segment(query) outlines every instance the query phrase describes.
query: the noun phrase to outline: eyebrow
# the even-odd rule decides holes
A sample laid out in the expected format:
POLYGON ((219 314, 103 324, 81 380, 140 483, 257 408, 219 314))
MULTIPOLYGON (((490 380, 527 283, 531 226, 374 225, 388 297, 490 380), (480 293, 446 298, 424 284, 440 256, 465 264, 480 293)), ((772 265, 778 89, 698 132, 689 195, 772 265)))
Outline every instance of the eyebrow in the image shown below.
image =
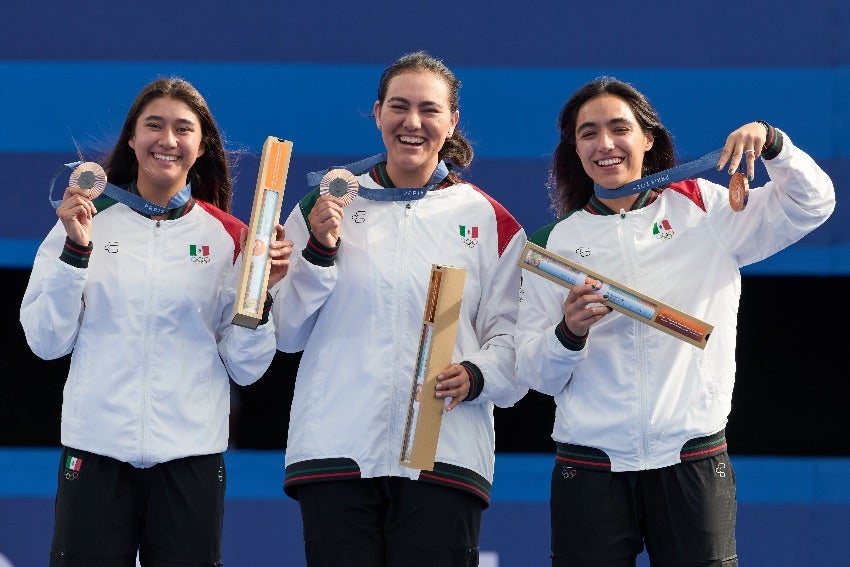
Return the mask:
MULTIPOLYGON (((627 118, 623 117, 616 117, 605 123, 611 125, 624 124, 629 125, 633 124, 632 121, 627 118)), ((591 128, 595 128, 599 127, 599 123, 594 121, 588 121, 577 125, 576 130, 578 133, 584 129, 591 128)))
MULTIPOLYGON (((399 96, 394 96, 387 99, 386 103, 393 102, 401 102, 409 105, 413 105, 407 98, 399 96)), ((428 100, 422 100, 417 106, 434 106, 442 108, 443 106, 440 102, 428 100)))
MULTIPOLYGON (((149 115, 141 118, 144 120, 153 120, 160 121, 164 122, 166 120, 162 117, 157 115, 149 115)), ((176 122, 181 124, 196 125, 195 121, 188 119, 182 118, 177 118, 176 122)))

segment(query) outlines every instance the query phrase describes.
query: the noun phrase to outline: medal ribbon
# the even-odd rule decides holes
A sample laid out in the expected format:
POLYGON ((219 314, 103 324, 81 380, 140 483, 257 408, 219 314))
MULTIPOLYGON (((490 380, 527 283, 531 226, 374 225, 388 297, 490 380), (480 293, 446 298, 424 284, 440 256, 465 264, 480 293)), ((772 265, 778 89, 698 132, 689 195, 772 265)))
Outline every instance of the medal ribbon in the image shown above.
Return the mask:
POLYGON ((689 178, 698 173, 716 166, 723 149, 718 149, 695 160, 646 176, 615 189, 607 189, 594 183, 594 192, 597 197, 612 199, 622 197, 679 181, 689 178))
MULTIPOLYGON (((369 200, 380 201, 404 201, 421 199, 430 190, 438 184, 450 173, 445 161, 441 160, 424 188, 383 188, 377 189, 360 186, 357 194, 369 200)), ((309 187, 314 187, 320 184, 323 176, 332 169, 346 169, 356 175, 368 170, 378 163, 386 161, 387 153, 381 153, 347 165, 333 167, 323 170, 307 173, 307 182, 309 187)))
MULTIPOLYGON (((137 195, 108 182, 104 187, 103 194, 136 210, 152 216, 162 215, 187 203, 191 197, 191 184, 188 184, 172 197, 166 207, 153 203, 137 195)), ((50 202, 54 209, 60 207, 62 200, 53 200, 53 190, 55 182, 62 169, 53 176, 50 185, 49 196, 50 202)), ((68 168, 73 171, 82 161, 63 164, 68 168)))

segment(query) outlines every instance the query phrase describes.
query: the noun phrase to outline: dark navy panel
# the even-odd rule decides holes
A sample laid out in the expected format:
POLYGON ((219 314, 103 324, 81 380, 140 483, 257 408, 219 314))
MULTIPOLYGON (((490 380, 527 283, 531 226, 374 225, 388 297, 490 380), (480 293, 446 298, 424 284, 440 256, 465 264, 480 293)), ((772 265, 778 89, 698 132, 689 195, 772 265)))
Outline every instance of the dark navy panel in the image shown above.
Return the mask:
POLYGON ((445 58, 449 64, 500 67, 592 66, 675 67, 714 67, 829 66, 850 64, 850 9, 846 0, 746 2, 723 0, 709 3, 674 0, 606 3, 539 0, 527 4, 510 0, 475 1, 458 3, 325 1, 321 2, 244 1, 164 2, 159 0, 141 3, 100 0, 61 2, 4 0, 0 13, 5 24, 0 49, 0 59, 39 60, 141 60, 339 62, 385 65, 402 52, 423 48, 445 58))

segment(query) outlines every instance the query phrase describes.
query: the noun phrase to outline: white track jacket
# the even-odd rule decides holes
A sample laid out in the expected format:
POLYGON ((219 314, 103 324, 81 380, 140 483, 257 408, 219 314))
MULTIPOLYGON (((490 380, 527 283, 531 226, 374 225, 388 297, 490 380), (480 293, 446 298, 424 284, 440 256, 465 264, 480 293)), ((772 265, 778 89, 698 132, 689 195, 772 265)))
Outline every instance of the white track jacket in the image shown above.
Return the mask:
POLYGON ((92 230, 94 245, 88 267, 76 267, 60 260, 67 234, 59 221, 39 247, 19 317, 31 350, 42 359, 55 359, 71 353, 70 371, 63 392, 61 435, 62 445, 111 457, 140 468, 182 457, 224 452, 228 444, 231 378, 240 385, 252 384, 266 372, 276 351, 273 324, 262 324, 255 330, 231 325, 233 305, 241 271, 239 232, 244 223, 208 204, 197 200, 184 216, 173 220, 152 220, 115 201, 106 209, 100 199, 92 230))
POLYGON ((723 431, 730 413, 735 373, 736 328, 741 286, 740 268, 767 258, 792 244, 825 222, 836 206, 833 183, 820 167, 785 135, 783 148, 775 158, 763 161, 771 179, 762 187, 750 189, 747 207, 738 213, 730 208, 727 188, 703 179, 674 183, 643 208, 614 214, 592 196, 590 205, 536 232, 529 240, 593 271, 715 326, 704 350, 615 310, 591 328, 583 349, 570 351, 556 336, 556 328, 563 318, 563 304, 569 290, 532 272, 524 271, 516 339, 518 378, 533 389, 553 396, 557 405, 553 436, 554 441, 594 448, 608 455, 612 471, 633 471, 658 468, 680 463, 680 452, 687 441, 723 431), (592 208, 608 210, 610 214, 589 212, 592 208))
MULTIPOLYGON (((315 189, 296 206, 285 222, 286 236, 294 241, 291 269, 277 287, 273 312, 280 351, 303 352, 296 380, 286 451, 286 492, 292 496, 298 483, 361 477, 399 476, 439 483, 470 492, 488 502, 493 477, 495 441, 493 407, 510 407, 528 391, 514 380, 514 334, 520 277, 517 261, 526 241, 524 230, 504 208, 472 184, 462 183, 427 192, 423 199, 408 201, 375 201, 358 196, 344 210, 339 251, 332 265, 321 266, 307 260, 299 253, 308 243, 309 231, 306 217, 319 194, 315 189), (481 381, 467 400, 443 415, 434 471, 418 471, 399 464, 430 275, 434 264, 463 268, 467 272, 452 361, 466 361, 481 381)), ((362 187, 381 188, 366 172, 357 178, 362 187)))

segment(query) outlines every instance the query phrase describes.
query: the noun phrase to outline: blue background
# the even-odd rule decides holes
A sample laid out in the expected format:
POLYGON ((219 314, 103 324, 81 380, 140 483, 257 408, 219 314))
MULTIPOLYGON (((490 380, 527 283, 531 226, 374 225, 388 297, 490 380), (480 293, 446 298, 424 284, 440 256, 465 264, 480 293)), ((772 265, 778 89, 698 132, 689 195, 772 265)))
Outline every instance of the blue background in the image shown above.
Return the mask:
MULTIPOLYGON (((268 135, 294 141, 283 209, 287 212, 304 193, 306 172, 365 157, 383 149, 370 115, 381 70, 403 53, 422 48, 445 60, 461 80, 461 125, 477 154, 465 176, 506 205, 529 232, 551 220, 544 184, 557 135, 555 121, 563 103, 577 87, 600 75, 614 75, 645 92, 674 136, 680 163, 721 147, 728 133, 743 123, 761 118, 782 129, 832 175, 838 194, 838 208, 824 226, 775 257, 745 269, 745 276, 817 276, 843 282, 850 273, 850 211, 841 198, 850 178, 850 4, 846 0, 694 3, 669 0, 643 2, 483 1, 444 3, 265 0, 149 2, 5 0, 0 7, 4 28, 0 36, 0 183, 6 213, 0 227, 0 269, 28 273, 37 245, 56 220, 48 195, 50 178, 71 160, 96 158, 113 144, 128 108, 141 86, 160 76, 178 75, 193 82, 207 98, 230 149, 245 152, 238 166, 234 212, 245 221, 249 216, 262 144, 268 135)), ((850 464, 845 457, 776 457, 736 456, 740 495, 739 550, 745 565, 842 566, 850 554, 850 464)), ((776 322, 742 318, 741 356, 757 350, 792 369, 815 360, 817 380, 800 379, 797 371, 746 374, 736 390, 736 407, 759 412, 740 434, 759 425, 795 447, 839 424, 839 411, 819 408, 816 396, 847 400, 822 384, 847 381, 824 356, 841 355, 837 334, 818 353, 800 352, 797 336, 781 354, 776 343, 752 348, 763 327, 778 328, 776 322), (791 413, 762 396, 767 392, 795 400, 811 414, 791 413), (831 417, 820 432, 804 429, 819 413, 831 417)), ((302 565, 298 505, 281 494, 283 451, 236 451, 228 452, 229 479, 224 558, 230 566, 302 565)), ((482 549, 497 552, 501 567, 548 565, 548 474, 552 455, 498 454, 492 506, 483 519, 482 549)), ((0 448, 0 551, 18 567, 43 566, 51 528, 57 449, 0 448)), ((0 365, 5 379, 36 391, 7 394, 4 412, 17 422, 0 430, 0 445, 15 445, 16 434, 48 422, 58 443, 58 399, 67 362, 31 361, 33 369, 10 370, 10 361, 33 358, 8 337, 0 365)), ((276 417, 286 412, 285 400, 266 394, 269 377, 254 386, 276 417)), ((834 453, 850 455, 850 440, 832 430, 834 453)), ((264 415, 263 427, 278 439, 286 426, 264 415)), ((20 330, 10 316, 7 325, 19 342, 20 330)), ((759 162, 754 186, 767 180, 759 162)), ((250 390, 245 390, 242 408, 249 414, 250 390)))

